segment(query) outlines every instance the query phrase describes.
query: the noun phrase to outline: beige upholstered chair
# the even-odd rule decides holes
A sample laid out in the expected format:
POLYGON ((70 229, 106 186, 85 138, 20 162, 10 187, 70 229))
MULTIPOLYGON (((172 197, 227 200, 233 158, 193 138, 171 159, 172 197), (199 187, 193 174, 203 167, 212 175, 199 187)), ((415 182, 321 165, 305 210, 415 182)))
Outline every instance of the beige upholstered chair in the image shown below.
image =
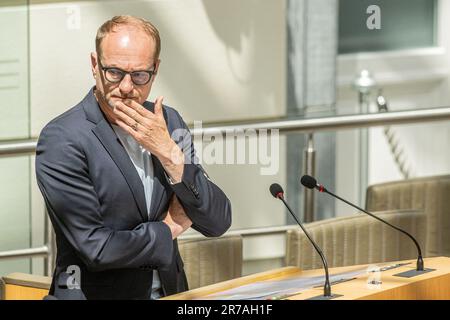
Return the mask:
MULTIPOLYGON (((327 259, 329 267, 376 263, 399 260, 413 259, 417 256, 416 249, 412 241, 405 235, 385 225, 373 218, 361 213, 356 213, 349 216, 333 218, 305 224, 307 230, 322 249, 327 259)), ((304 270, 322 268, 322 263, 320 258, 300 228, 287 231, 287 241, 286 266, 297 266, 304 270)), ((425 216, 422 211, 405 210, 403 211, 375 213, 390 223, 402 228, 413 235, 424 248, 426 244, 426 237, 425 216)))
POLYGON ((221 238, 211 239, 189 240, 180 240, 178 245, 183 261, 189 285, 189 289, 193 289, 222 281, 229 280, 241 276, 242 272, 242 236, 226 236, 221 238))
POLYGON ((426 245, 424 249, 424 256, 450 256, 450 174, 443 176, 438 176, 410 179, 401 181, 378 184, 369 187, 367 191, 366 202, 366 208, 370 211, 408 209, 418 209, 423 210, 426 216, 427 231, 426 236, 426 245))

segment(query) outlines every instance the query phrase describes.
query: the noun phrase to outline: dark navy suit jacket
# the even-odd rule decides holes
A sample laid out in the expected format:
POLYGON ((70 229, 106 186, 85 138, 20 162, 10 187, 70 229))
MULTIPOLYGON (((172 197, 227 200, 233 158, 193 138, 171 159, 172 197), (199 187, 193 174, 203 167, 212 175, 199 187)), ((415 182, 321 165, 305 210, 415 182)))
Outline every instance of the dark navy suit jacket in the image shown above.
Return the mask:
MULTIPOLYGON (((57 250, 56 264, 50 293, 61 299, 145 299, 150 297, 153 269, 159 270, 164 296, 187 290, 188 286, 176 240, 172 240, 170 229, 162 221, 167 210, 171 196, 175 193, 193 224, 193 228, 206 236, 215 237, 222 235, 231 225, 231 206, 229 200, 219 187, 214 184, 200 165, 196 164, 193 146, 190 141, 190 134, 176 134, 175 142, 188 147, 190 162, 185 163, 182 183, 170 184, 159 160, 152 155, 154 170, 154 181, 150 212, 147 212, 143 185, 132 162, 100 108, 91 89, 81 102, 46 125, 39 137, 36 156, 36 170, 37 180, 56 234, 57 250), (70 285, 78 277, 67 272, 70 266, 79 267, 79 289, 70 285)), ((168 129, 171 134, 177 129, 188 129, 180 115, 172 108, 164 106, 163 111, 168 129)), ((153 104, 147 101, 144 106, 153 112, 153 104)))

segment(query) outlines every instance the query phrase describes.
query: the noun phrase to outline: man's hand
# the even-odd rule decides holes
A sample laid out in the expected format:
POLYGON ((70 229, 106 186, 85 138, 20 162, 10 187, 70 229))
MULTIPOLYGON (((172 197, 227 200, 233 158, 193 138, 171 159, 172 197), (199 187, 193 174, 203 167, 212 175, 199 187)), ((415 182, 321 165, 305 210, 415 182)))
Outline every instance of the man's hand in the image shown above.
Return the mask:
POLYGON ((132 136, 139 144, 158 158, 169 176, 171 177, 174 183, 180 182, 182 178, 184 166, 184 154, 175 142, 171 138, 167 128, 162 109, 162 103, 163 97, 158 97, 155 102, 154 107, 154 113, 150 111, 135 101, 130 99, 117 102, 114 112, 117 117, 116 123, 132 136))
POLYGON ((180 203, 175 195, 173 195, 170 201, 168 211, 166 216, 163 221, 165 223, 168 225, 172 233, 172 239, 176 238, 189 228, 192 224, 192 222, 189 218, 185 213, 184 209, 180 203))

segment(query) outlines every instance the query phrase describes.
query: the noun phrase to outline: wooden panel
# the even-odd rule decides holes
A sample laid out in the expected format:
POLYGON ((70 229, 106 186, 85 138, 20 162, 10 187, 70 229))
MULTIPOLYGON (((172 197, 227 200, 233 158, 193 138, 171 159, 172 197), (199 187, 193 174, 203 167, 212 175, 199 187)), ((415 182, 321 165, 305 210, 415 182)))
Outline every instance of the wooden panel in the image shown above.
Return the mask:
POLYGON ((377 300, 450 300, 450 274, 445 275, 445 276, 428 279, 411 283, 410 284, 383 291, 369 296, 364 297, 364 299, 377 300))
POLYGON ((42 300, 44 296, 48 295, 48 290, 44 289, 29 287, 15 285, 9 284, 5 284, 5 300, 42 300))
POLYGON ((215 293, 234 288, 259 281, 277 279, 282 279, 297 275, 301 272, 299 268, 295 267, 287 267, 283 268, 270 271, 264 272, 235 279, 215 284, 192 290, 163 298, 165 300, 177 300, 179 299, 188 300, 206 296, 215 293))
MULTIPOLYGON (((393 276, 397 273, 413 269, 415 265, 415 260, 402 261, 410 264, 404 266, 381 272, 381 286, 375 290, 367 285, 367 274, 363 274, 350 281, 340 283, 332 286, 332 293, 342 295, 339 299, 353 300, 358 299, 431 299, 450 299, 450 258, 446 257, 425 258, 425 267, 437 270, 411 278, 404 278, 393 276)), ((255 282, 267 280, 278 280, 301 276, 308 277, 323 275, 322 269, 303 271, 295 267, 286 267, 215 284, 164 298, 165 299, 200 299, 208 295, 255 282)), ((37 288, 8 283, 5 286, 5 300, 40 300, 49 293, 47 289, 37 288)), ((302 300, 323 294, 322 288, 313 288, 301 292, 297 295, 289 297, 289 300, 302 300)), ((343 267, 330 269, 330 274, 334 274, 358 270, 368 267, 366 265, 343 267)), ((399 262, 391 262, 390 265, 399 262)))
POLYGON ((21 273, 12 273, 3 278, 3 281, 7 284, 28 287, 44 289, 50 289, 52 278, 50 277, 31 274, 21 273))

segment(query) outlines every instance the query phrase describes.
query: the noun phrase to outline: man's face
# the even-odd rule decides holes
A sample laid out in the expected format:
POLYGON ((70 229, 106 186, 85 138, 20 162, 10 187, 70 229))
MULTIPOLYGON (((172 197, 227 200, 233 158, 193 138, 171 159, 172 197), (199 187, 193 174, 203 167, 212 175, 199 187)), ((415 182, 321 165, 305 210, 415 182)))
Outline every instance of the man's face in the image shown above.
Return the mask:
POLYGON ((121 26, 113 32, 106 35, 101 44, 102 52, 100 56, 93 52, 91 56, 92 70, 95 76, 97 93, 96 94, 100 104, 104 106, 107 105, 113 109, 118 101, 122 101, 126 99, 132 99, 142 105, 146 100, 150 92, 160 60, 154 60, 155 46, 155 41, 143 31, 137 28, 130 26, 121 26), (155 71, 148 83, 142 85, 138 85, 133 82, 130 74, 126 74, 120 82, 113 83, 107 79, 106 74, 102 68, 116 68, 127 72, 142 71, 155 71))

